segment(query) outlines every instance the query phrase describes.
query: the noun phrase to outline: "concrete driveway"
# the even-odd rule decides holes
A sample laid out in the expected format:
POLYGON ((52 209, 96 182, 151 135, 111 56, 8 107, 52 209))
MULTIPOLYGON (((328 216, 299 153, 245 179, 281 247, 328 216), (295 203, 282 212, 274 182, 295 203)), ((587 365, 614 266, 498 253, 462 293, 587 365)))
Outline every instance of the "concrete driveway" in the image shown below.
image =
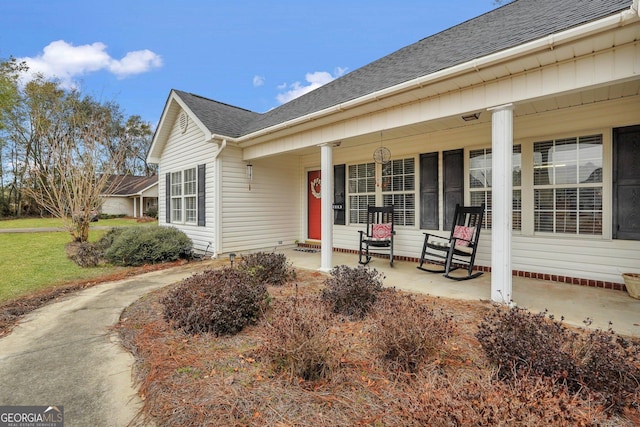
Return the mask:
POLYGON ((25 317, 10 335, 0 339, 0 405, 21 406, 60 405, 64 407, 65 426, 74 427, 126 426, 135 416, 141 404, 132 383, 132 371, 133 357, 121 347, 116 336, 110 329, 118 320, 122 310, 147 292, 181 280, 204 268, 205 264, 192 263, 175 269, 153 272, 119 281, 102 284, 79 292, 70 297, 37 310, 25 317))

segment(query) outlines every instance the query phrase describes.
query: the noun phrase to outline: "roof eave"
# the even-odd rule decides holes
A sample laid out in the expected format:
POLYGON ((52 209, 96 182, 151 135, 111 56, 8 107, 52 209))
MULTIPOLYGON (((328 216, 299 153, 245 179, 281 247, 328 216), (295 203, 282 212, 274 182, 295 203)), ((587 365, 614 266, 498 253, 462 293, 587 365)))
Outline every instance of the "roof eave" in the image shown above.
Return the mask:
POLYGON ((640 20, 639 0, 635 0, 630 8, 609 16, 557 33, 546 36, 539 39, 482 57, 392 86, 346 102, 342 103, 259 130, 239 137, 235 140, 240 146, 245 147, 260 143, 260 138, 301 125, 305 123, 323 118, 349 110, 414 89, 426 86, 441 81, 451 79, 471 71, 477 71, 497 64, 515 60, 526 55, 553 48, 571 41, 593 35, 640 20))
POLYGON ((161 159, 163 149, 170 134, 172 121, 176 118, 181 109, 188 112, 189 116, 205 135, 205 141, 219 141, 226 140, 230 142, 235 142, 236 138, 221 135, 213 133, 193 112, 174 90, 172 89, 165 105, 161 118, 153 138, 152 143, 147 158, 147 162, 153 164, 159 164, 161 159))

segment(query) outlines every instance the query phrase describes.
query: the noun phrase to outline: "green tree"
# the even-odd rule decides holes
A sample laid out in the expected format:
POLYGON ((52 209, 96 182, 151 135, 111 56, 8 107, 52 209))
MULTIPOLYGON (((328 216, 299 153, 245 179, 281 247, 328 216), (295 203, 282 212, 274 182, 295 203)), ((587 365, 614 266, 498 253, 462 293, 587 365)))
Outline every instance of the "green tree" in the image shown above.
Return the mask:
POLYGON ((5 151, 7 146, 6 134, 7 122, 10 116, 10 113, 20 101, 20 95, 19 91, 18 80, 20 73, 26 71, 27 68, 24 62, 18 62, 14 57, 7 60, 0 60, 0 216, 6 215, 9 211, 9 205, 4 170, 5 161, 4 160, 5 151))

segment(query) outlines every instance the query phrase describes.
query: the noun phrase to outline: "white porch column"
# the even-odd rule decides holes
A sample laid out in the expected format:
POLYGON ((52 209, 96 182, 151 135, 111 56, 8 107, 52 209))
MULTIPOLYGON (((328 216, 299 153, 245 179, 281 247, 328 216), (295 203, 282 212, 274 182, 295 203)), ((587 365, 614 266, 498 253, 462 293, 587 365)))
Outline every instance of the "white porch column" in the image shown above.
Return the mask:
POLYGON ((489 109, 492 113, 492 239, 491 262, 491 297, 492 301, 508 304, 512 303, 512 268, 511 264, 512 210, 512 189, 513 185, 512 168, 513 134, 513 104, 508 104, 489 109))
POLYGON ((133 197, 133 217, 136 218, 137 216, 137 198, 135 197, 133 197))
POLYGON ((144 197, 142 194, 140 197, 140 217, 143 217, 144 215, 144 197))
POLYGON ((332 208, 333 190, 333 171, 332 150, 333 144, 329 143, 320 145, 321 149, 321 265, 320 270, 329 272, 333 267, 332 261, 333 235, 333 212, 332 208))

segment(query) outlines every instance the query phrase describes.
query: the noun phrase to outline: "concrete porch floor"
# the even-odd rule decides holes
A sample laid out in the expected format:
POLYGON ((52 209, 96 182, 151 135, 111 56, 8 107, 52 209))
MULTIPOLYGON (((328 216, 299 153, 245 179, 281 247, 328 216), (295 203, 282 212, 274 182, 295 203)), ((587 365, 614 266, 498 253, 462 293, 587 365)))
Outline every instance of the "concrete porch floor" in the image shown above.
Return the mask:
MULTIPOLYGON (((624 291, 595 288, 514 276, 512 288, 513 302, 518 306, 537 313, 546 309, 558 319, 564 316, 565 322, 572 325, 582 327, 586 318, 592 319, 591 329, 599 328, 607 330, 611 321, 613 330, 619 334, 640 337, 640 300, 631 297, 624 291)), ((388 259, 374 257, 368 266, 384 274, 384 285, 402 290, 449 298, 468 300, 490 300, 491 274, 486 272, 476 279, 457 282, 446 278, 440 274, 425 272, 417 269, 415 262, 394 261, 394 267, 390 267, 388 259)), ((282 250, 294 267, 315 270, 319 270, 321 263, 321 252, 303 252, 292 248, 282 250)), ((334 252, 332 256, 333 265, 358 266, 358 254, 334 252)))

